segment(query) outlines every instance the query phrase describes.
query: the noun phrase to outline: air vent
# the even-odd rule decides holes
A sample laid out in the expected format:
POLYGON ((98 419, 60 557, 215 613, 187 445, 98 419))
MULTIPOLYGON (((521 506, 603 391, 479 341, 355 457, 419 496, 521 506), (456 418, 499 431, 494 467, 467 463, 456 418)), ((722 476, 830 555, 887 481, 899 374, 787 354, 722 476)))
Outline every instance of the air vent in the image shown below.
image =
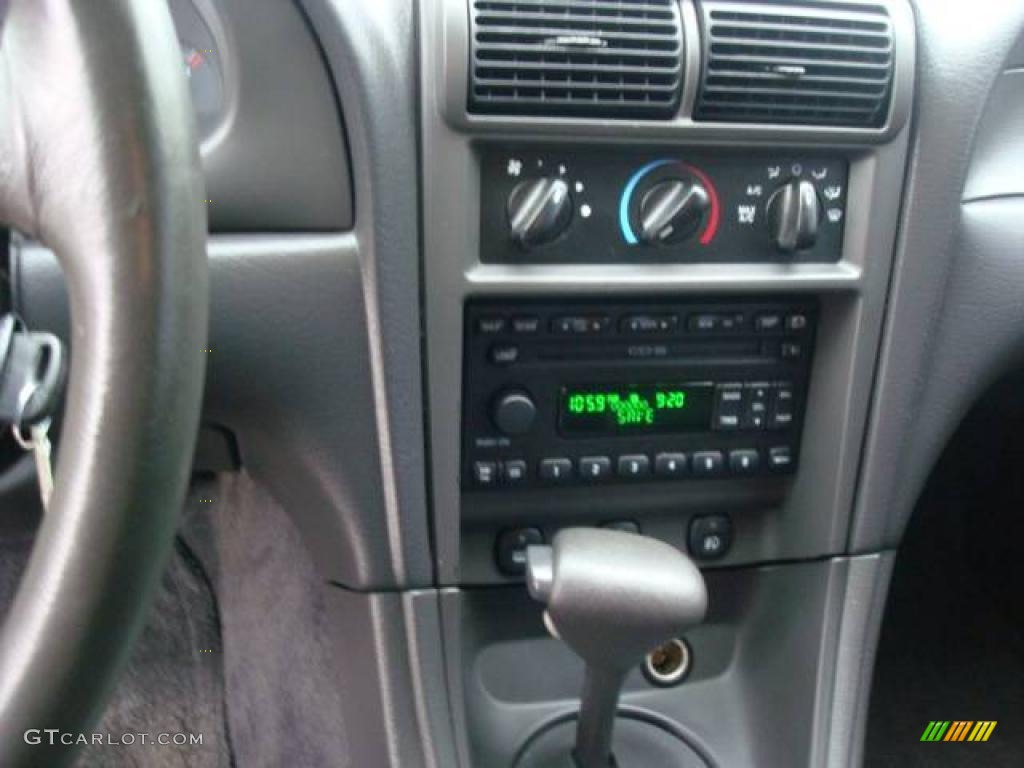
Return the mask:
POLYGON ((884 124, 888 110, 893 70, 893 35, 891 22, 883 6, 851 3, 833 4, 822 2, 794 3, 712 0, 701 3, 705 61, 695 119, 713 121, 876 127, 884 124))
POLYGON ((471 89, 469 105, 472 112, 529 115, 592 116, 615 118, 672 118, 678 109, 681 88, 683 43, 678 0, 471 0, 471 89))

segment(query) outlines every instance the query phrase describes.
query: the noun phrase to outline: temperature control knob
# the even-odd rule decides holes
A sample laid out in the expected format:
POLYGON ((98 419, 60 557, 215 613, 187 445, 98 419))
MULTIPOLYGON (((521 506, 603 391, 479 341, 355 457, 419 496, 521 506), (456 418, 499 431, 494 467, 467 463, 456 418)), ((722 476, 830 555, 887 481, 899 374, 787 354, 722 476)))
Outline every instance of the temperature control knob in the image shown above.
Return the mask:
POLYGON ((521 181, 511 192, 506 206, 511 237, 521 248, 528 249, 555 239, 566 229, 572 219, 572 202, 567 183, 563 179, 554 177, 543 177, 521 181))
POLYGON ((812 247, 816 240, 820 217, 820 205, 814 185, 808 181, 792 179, 774 192, 767 202, 767 220, 769 225, 771 238, 778 250, 787 253, 812 247))
POLYGON ((710 204, 708 192, 700 182, 680 179, 667 179, 653 185, 642 197, 639 210, 639 239, 648 244, 667 245, 682 241, 697 231, 710 204))
POLYGON ((520 391, 510 391, 500 395, 495 399, 492 410, 492 419, 496 427, 504 434, 508 436, 517 436, 525 434, 532 428, 537 412, 535 403, 528 393, 520 391))

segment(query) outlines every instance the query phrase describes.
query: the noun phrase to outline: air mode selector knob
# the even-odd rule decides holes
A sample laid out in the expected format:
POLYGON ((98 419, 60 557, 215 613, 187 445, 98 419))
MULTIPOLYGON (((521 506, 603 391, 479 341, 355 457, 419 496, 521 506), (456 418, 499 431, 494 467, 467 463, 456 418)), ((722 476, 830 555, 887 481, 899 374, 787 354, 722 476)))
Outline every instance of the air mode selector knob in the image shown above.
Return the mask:
POLYGON ((820 218, 820 205, 814 185, 809 181, 792 179, 774 192, 768 201, 766 210, 771 239, 779 251, 787 253, 812 247, 816 241, 820 218))
POLYGON ((521 247, 527 249, 555 240, 568 226, 572 217, 572 202, 567 183, 559 177, 541 177, 522 181, 512 191, 507 202, 507 213, 511 239, 521 247))
POLYGON ((536 406, 529 394, 521 391, 510 391, 500 395, 495 399, 492 410, 492 419, 496 427, 504 434, 508 436, 518 436, 526 434, 532 427, 537 414, 536 406))
POLYGON ((667 245, 679 242, 693 235, 699 228, 710 203, 709 194, 704 186, 697 180, 668 179, 654 184, 641 198, 639 210, 639 239, 648 244, 667 245))

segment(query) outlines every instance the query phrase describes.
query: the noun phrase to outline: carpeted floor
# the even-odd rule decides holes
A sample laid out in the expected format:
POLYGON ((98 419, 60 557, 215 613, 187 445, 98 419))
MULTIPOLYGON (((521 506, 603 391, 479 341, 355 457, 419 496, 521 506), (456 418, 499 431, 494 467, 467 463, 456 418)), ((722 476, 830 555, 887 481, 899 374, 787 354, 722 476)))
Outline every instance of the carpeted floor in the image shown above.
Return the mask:
MULTIPOLYGON (((329 661, 322 589, 297 532, 286 513, 245 473, 194 484, 172 559, 154 609, 96 733, 202 733, 202 746, 88 746, 76 764, 88 768, 205 768, 297 766, 343 768, 350 764, 338 682, 329 661)), ((31 546, 30 537, 0 537, 0 618, 6 610, 31 546)))
POLYGON ((1024 471, 1024 414, 1011 393, 998 393, 975 411, 939 463, 922 498, 897 560, 879 648, 870 710, 865 759, 866 768, 958 768, 962 767, 1019 768, 1024 765, 1024 604, 1021 571, 1024 548, 1024 471), (923 743, 919 740, 930 720, 998 721, 988 743, 923 743))

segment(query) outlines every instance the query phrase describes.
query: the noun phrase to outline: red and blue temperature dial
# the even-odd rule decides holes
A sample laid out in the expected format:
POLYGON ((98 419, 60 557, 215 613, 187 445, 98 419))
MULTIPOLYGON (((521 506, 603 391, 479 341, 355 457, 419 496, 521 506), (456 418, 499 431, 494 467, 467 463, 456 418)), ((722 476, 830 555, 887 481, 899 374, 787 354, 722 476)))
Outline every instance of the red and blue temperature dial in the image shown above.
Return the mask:
POLYGON ((664 158, 648 163, 634 172, 623 188, 619 206, 619 223, 624 240, 629 246, 638 244, 670 246, 695 238, 702 246, 711 243, 717 232, 721 215, 718 191, 710 178, 700 169, 673 158, 664 158))

